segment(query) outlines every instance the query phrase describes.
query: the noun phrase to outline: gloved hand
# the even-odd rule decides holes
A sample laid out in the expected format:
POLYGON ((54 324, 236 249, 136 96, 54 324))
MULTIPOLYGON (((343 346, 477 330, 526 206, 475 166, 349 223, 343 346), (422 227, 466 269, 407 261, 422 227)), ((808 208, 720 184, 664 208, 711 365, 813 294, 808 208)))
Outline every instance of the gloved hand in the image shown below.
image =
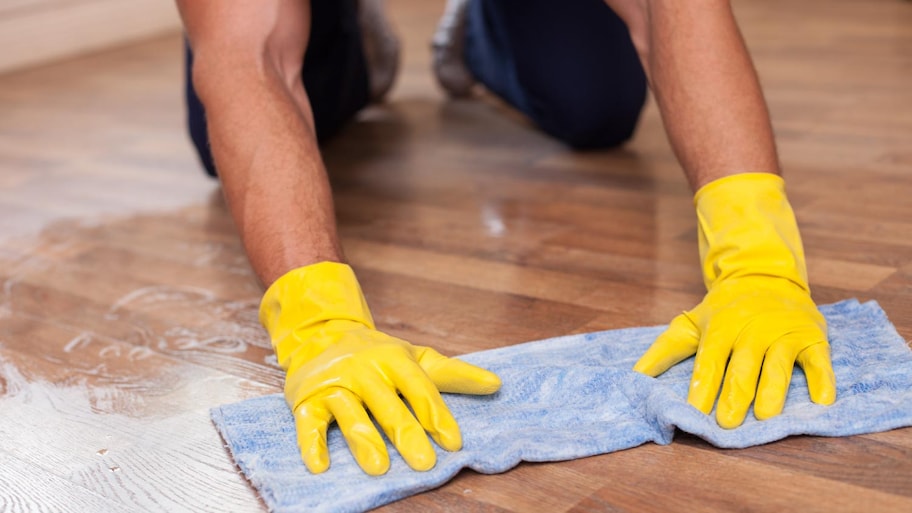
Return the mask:
POLYGON ((289 271, 269 287, 261 303, 260 320, 269 332, 280 365, 286 372, 285 397, 294 414, 298 442, 304 462, 311 472, 320 473, 330 466, 326 435, 329 424, 334 420, 338 423, 351 451, 361 468, 370 475, 381 475, 389 469, 389 458, 384 441, 368 415, 369 410, 407 463, 416 470, 428 470, 436 464, 436 456, 425 431, 443 448, 450 451, 460 450, 462 442, 458 426, 439 393, 490 394, 500 389, 500 379, 492 373, 456 359, 447 358, 430 348, 415 346, 376 330, 355 275, 348 265, 330 262, 323 262, 289 271), (415 416, 407 408, 402 398, 408 401, 415 416))
POLYGON ((721 178, 702 187, 695 196, 699 227, 699 244, 704 279, 708 293, 697 307, 676 317, 635 365, 635 370, 655 377, 684 359, 696 354, 688 398, 689 403, 709 415, 718 395, 716 420, 723 428, 735 428, 743 422, 753 400, 755 417, 761 420, 781 414, 795 361, 802 367, 807 378, 811 400, 823 405, 833 404, 836 394, 825 320, 810 297, 803 248, 794 215, 785 195, 783 179, 769 173, 746 173, 721 178))

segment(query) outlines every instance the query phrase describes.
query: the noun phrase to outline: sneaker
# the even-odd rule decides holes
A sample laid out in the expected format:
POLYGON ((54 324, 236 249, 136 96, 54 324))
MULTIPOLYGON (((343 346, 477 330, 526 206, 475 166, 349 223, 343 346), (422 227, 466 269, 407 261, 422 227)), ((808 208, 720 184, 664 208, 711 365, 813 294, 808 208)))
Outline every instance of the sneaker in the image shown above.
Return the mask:
POLYGON ((452 97, 464 97, 469 96, 475 81, 464 60, 464 46, 466 27, 466 19, 468 0, 448 0, 444 11, 432 40, 433 64, 434 75, 442 88, 452 97))
POLYGON ((358 11, 359 24, 362 34, 366 63, 367 61, 370 96, 372 102, 381 102, 390 90, 395 80, 399 66, 400 56, 400 42, 386 15, 384 0, 359 0, 358 11))

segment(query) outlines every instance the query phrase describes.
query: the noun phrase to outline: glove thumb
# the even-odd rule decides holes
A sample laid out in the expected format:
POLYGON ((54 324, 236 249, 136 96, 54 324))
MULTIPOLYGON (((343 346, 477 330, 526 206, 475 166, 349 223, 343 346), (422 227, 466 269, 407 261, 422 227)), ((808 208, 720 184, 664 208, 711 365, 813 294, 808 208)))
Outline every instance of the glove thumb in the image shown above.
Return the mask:
POLYGON ((699 345, 700 333, 697 327, 685 312, 674 318, 667 329, 657 337, 655 341, 634 366, 635 371, 655 377, 661 374, 671 367, 683 360, 695 354, 699 345))
POLYGON ((478 395, 487 395, 496 392, 501 387, 501 381, 498 376, 491 372, 458 359, 445 357, 435 350, 427 347, 415 347, 418 351, 416 359, 421 367, 441 392, 478 395))

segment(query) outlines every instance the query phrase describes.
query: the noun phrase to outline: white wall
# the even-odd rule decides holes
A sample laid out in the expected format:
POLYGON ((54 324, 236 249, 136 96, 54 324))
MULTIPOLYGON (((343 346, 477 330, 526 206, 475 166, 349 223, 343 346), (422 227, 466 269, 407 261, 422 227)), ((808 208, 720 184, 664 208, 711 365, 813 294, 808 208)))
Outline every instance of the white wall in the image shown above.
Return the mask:
POLYGON ((8 71, 143 39, 159 34, 180 29, 180 20, 173 0, 0 0, 0 72, 8 71))

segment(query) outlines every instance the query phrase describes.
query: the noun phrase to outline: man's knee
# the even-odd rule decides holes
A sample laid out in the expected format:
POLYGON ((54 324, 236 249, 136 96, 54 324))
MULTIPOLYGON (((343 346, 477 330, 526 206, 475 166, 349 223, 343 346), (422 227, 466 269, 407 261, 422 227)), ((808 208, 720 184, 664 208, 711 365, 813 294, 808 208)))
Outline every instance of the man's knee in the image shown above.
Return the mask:
POLYGON ((645 99, 645 85, 642 90, 634 88, 625 94, 612 96, 610 92, 602 93, 595 98, 586 98, 586 95, 578 96, 571 95, 539 102, 533 113, 533 119, 545 132, 572 147, 579 149, 594 149, 615 147, 629 140, 634 133, 645 99))
POLYGON ((491 47, 493 51, 484 54, 480 47, 477 54, 500 57, 488 59, 488 70, 499 66, 511 72, 479 78, 485 85, 529 116, 542 130, 574 147, 595 148, 617 146, 632 136, 646 96, 646 77, 624 22, 600 0, 590 0, 565 3, 544 1, 528 2, 500 0, 487 3, 489 10, 475 12, 476 45, 491 47))

